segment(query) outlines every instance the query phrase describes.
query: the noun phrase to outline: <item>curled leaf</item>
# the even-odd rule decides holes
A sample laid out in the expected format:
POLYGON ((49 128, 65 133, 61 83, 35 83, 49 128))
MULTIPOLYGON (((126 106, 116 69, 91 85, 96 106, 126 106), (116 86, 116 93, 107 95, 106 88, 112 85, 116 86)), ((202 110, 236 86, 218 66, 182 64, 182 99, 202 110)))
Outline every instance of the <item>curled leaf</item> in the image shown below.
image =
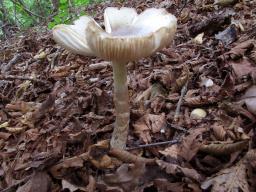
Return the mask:
POLYGON ((216 144, 203 145, 200 147, 200 151, 216 155, 225 155, 233 153, 237 151, 239 151, 247 147, 248 145, 248 140, 243 140, 245 141, 241 141, 234 143, 229 143, 225 142, 216 144))

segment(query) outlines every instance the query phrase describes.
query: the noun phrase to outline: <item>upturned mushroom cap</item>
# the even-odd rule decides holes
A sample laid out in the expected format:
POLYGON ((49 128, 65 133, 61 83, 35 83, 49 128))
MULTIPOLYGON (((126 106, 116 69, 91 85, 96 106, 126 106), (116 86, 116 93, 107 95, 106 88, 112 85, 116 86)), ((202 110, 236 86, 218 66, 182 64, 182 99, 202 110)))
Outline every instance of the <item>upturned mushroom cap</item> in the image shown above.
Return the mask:
POLYGON ((120 9, 111 7, 106 9, 104 14, 105 32, 92 18, 84 16, 74 22, 74 25, 58 25, 53 30, 53 37, 57 42, 67 49, 75 53, 88 56, 93 55, 98 56, 106 60, 115 61, 130 61, 149 56, 156 51, 168 45, 172 40, 176 31, 177 21, 175 17, 163 9, 150 8, 138 15, 135 9, 129 8, 122 8, 120 9))
POLYGON ((94 55, 88 45, 86 38, 85 30, 88 25, 89 22, 94 20, 91 17, 83 16, 78 19, 79 20, 74 21, 74 25, 68 25, 62 24, 58 25, 53 28, 53 39, 59 44, 66 49, 76 54, 78 54, 86 56, 92 56, 94 55))

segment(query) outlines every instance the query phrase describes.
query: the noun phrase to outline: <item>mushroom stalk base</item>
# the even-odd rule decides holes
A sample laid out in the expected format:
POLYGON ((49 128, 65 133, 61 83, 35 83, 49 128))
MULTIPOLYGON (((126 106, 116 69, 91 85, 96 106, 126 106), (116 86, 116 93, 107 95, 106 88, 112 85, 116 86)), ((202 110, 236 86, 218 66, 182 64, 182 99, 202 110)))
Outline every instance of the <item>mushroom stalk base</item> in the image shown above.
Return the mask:
POLYGON ((114 99, 116 118, 114 129, 110 143, 112 149, 113 148, 125 149, 128 134, 129 126, 130 115, 129 102, 129 97, 127 81, 127 74, 126 63, 118 62, 112 62, 113 71, 114 85, 114 99))

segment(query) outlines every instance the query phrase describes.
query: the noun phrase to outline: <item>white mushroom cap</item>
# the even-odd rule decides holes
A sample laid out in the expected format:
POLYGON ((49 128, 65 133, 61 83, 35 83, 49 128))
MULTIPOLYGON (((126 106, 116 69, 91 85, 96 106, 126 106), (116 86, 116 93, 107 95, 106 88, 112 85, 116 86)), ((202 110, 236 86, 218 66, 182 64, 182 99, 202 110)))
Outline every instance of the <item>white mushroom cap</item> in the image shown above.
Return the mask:
POLYGON ((62 24, 58 25, 53 28, 53 39, 59 44, 68 50, 74 53, 86 56, 92 56, 94 55, 88 45, 86 38, 85 30, 88 25, 89 21, 94 21, 91 17, 83 16, 78 19, 79 20, 74 21, 74 25, 68 25, 62 24))
POLYGON ((156 51, 168 45, 172 40, 176 31, 177 25, 177 21, 175 17, 163 9, 150 8, 138 15, 137 14, 135 9, 129 8, 123 8, 119 9, 110 7, 105 10, 104 17, 106 32, 90 17, 83 16, 72 25, 58 25, 53 30, 53 37, 57 42, 67 49, 75 53, 85 55, 95 55, 107 60, 116 61, 130 61, 145 57, 150 55, 156 51))

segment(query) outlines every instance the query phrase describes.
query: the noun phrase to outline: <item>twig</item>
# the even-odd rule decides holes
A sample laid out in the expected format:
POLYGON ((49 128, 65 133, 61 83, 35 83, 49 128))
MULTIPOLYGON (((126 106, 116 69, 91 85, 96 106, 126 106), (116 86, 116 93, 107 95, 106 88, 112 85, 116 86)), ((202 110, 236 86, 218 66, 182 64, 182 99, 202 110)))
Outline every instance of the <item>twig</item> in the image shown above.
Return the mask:
POLYGON ((172 124, 171 124, 167 122, 167 124, 171 126, 173 128, 180 131, 187 132, 188 132, 188 130, 178 125, 172 124))
POLYGON ((171 145, 178 143, 180 141, 177 139, 175 139, 173 140, 161 142, 152 143, 148 144, 144 144, 133 147, 128 148, 125 150, 129 150, 127 151, 141 148, 152 147, 162 145, 172 144, 171 145))
POLYGON ((0 75, 0 80, 17 80, 15 79, 22 80, 29 80, 33 82, 45 85, 49 85, 50 83, 47 81, 42 80, 33 78, 31 77, 16 76, 12 75, 0 75))
POLYGON ((186 91, 187 93, 188 80, 185 85, 183 87, 181 91, 181 94, 178 102, 177 105, 174 117, 174 121, 177 121, 179 117, 181 105, 182 105, 184 96, 185 96, 186 91))
POLYGON ((1 71, 3 73, 5 73, 10 70, 15 63, 20 59, 21 55, 20 54, 16 54, 8 63, 8 64, 3 67, 1 71))

